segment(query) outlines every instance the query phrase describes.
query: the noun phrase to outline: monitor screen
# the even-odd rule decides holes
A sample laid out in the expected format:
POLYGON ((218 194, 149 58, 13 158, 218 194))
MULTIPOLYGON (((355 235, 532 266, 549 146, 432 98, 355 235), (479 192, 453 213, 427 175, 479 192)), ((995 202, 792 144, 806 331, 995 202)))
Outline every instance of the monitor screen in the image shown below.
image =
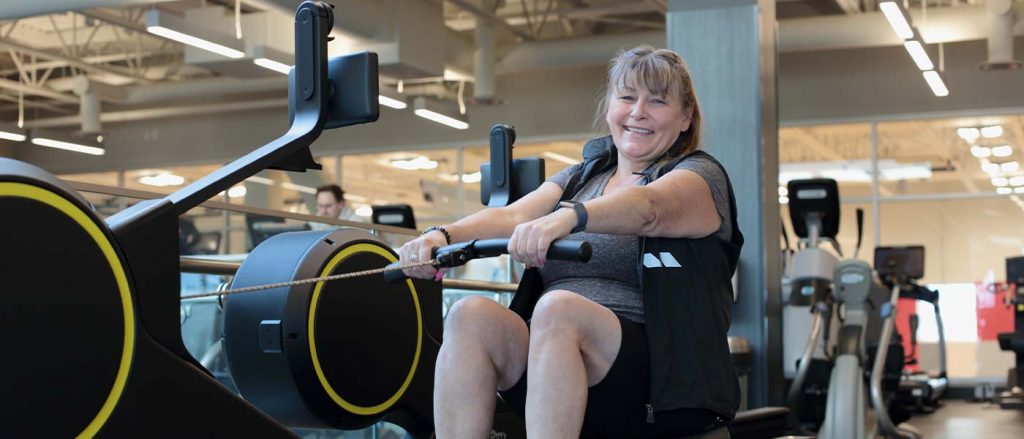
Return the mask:
POLYGON ((880 276, 901 276, 910 279, 919 279, 923 277, 924 273, 924 246, 903 246, 901 247, 876 247, 874 255, 874 263, 876 270, 880 276))

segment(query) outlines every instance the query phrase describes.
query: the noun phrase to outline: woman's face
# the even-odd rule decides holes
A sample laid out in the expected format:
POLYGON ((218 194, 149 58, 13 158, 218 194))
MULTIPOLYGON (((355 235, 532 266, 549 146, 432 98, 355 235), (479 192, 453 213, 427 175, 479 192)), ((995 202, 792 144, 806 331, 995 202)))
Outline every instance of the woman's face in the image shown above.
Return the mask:
POLYGON ((611 93, 606 120, 614 141, 621 155, 630 160, 645 163, 653 162, 671 147, 680 134, 690 128, 691 112, 683 110, 681 103, 671 97, 654 95, 644 88, 625 87, 611 93))

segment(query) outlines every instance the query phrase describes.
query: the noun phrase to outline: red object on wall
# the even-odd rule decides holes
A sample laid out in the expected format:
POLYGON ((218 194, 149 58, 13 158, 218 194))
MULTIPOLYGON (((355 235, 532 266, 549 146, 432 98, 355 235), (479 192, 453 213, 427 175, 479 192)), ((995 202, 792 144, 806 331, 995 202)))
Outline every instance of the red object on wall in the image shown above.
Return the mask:
MULTIPOLYGON (((902 344, 905 357, 905 364, 911 362, 912 359, 917 359, 918 352, 912 348, 910 333, 910 322, 909 324, 910 315, 916 313, 917 307, 917 299, 900 298, 897 303, 896 329, 902 340, 902 344)), ((904 366, 904 370, 915 372, 919 371, 919 365, 915 364, 908 366, 904 366)))
POLYGON ((997 283, 989 285, 979 282, 976 286, 976 292, 977 328, 979 341, 992 341, 997 340, 997 334, 1007 332, 1014 332, 1014 319, 1013 308, 1005 303, 1006 296, 1011 289, 1011 285, 1003 283, 997 283))

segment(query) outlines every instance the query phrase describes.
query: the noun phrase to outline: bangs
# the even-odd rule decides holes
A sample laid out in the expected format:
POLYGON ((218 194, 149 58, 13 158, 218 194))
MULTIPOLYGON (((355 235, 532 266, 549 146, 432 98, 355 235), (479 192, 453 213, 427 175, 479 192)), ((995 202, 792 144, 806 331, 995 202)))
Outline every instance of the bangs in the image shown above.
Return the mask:
POLYGON ((675 76, 673 66, 665 60, 652 53, 645 56, 637 57, 625 63, 620 63, 614 66, 611 72, 611 84, 614 84, 614 90, 610 90, 616 93, 625 90, 645 90, 653 95, 670 98, 680 104, 684 103, 681 85, 677 80, 673 80, 675 76))

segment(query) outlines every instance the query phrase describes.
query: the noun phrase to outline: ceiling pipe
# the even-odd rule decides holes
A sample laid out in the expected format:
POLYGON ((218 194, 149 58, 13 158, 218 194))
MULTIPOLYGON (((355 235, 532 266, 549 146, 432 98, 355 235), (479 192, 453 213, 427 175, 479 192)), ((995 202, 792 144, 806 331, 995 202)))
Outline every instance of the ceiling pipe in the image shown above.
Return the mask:
POLYGON ((186 82, 137 86, 128 89, 123 100, 118 103, 133 105, 140 105, 167 102, 178 100, 207 99, 234 94, 261 93, 287 90, 288 84, 286 76, 245 80, 224 77, 198 80, 190 80, 186 82))
POLYGON ((113 8, 140 5, 148 5, 172 0, 63 0, 61 1, 5 1, 3 6, 0 10, 0 19, 15 19, 33 16, 92 8, 109 7, 113 8))
MULTIPOLYGON (((494 102, 495 92, 495 37, 493 25, 478 16, 475 30, 474 67, 474 102, 488 104, 494 102)), ((482 0, 483 7, 489 10, 494 10, 494 0, 482 0)))
POLYGON ((987 0, 986 4, 989 29, 989 34, 987 42, 988 60, 980 65, 981 70, 1015 70, 1021 67, 1021 63, 1013 58, 1013 29, 1015 18, 1012 0, 987 0))
MULTIPOLYGON (((221 114, 229 112, 241 112, 286 107, 288 99, 265 99, 263 100, 235 102, 229 103, 191 105, 119 111, 102 113, 99 120, 104 123, 125 122, 169 117, 196 116, 211 114, 221 114)), ((78 125, 81 120, 79 116, 68 116, 26 121, 25 125, 27 129, 40 128, 50 128, 72 126, 78 125)))
POLYGON ((86 76, 79 75, 74 78, 74 85, 73 92, 80 97, 79 117, 81 125, 81 132, 84 134, 98 134, 102 132, 101 113, 101 104, 94 86, 93 88, 91 82, 86 76))

